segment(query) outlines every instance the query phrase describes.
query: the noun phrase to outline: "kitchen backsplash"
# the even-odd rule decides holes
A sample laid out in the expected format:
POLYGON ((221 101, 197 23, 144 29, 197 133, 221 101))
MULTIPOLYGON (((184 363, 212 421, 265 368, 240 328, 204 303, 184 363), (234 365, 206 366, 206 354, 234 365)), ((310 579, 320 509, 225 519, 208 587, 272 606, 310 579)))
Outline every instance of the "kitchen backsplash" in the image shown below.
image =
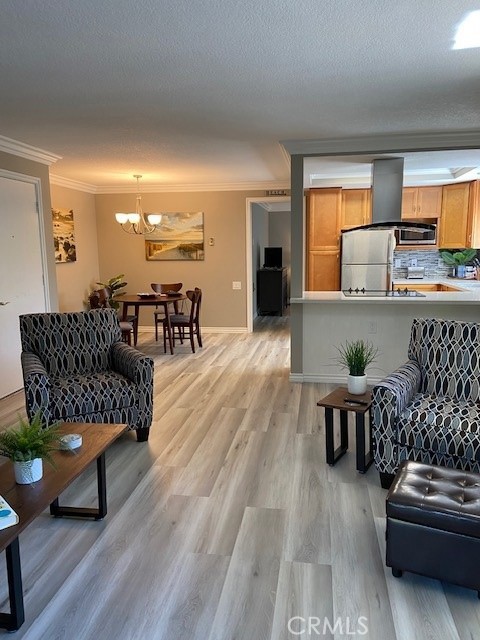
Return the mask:
POLYGON ((442 278, 451 274, 452 268, 446 265, 440 257, 440 252, 437 250, 398 250, 394 252, 394 258, 393 279, 399 279, 406 278, 407 274, 407 267, 410 266, 410 262, 413 258, 417 260, 417 267, 425 267, 425 278, 433 278, 437 277, 442 278), (395 267, 395 260, 401 260, 401 267, 395 267))

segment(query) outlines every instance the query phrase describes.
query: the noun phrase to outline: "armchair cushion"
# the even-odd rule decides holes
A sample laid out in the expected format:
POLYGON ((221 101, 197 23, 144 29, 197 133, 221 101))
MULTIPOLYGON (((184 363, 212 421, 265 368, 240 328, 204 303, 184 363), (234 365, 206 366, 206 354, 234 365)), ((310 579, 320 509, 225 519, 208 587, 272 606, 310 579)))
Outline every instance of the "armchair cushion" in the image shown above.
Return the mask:
POLYGON ((421 391, 436 396, 446 396, 460 400, 480 401, 480 324, 470 322, 448 321, 429 319, 414 319, 412 326, 410 343, 408 353, 409 358, 417 362, 422 373, 422 380, 421 391))
POLYGON ((470 401, 460 401, 447 397, 437 398, 429 394, 417 394, 411 403, 401 414, 398 421, 398 443, 424 451, 432 451, 461 458, 468 458, 480 462, 480 405, 470 401))
POLYGON ((134 405, 138 399, 138 395, 135 384, 114 371, 105 371, 97 373, 93 373, 62 378, 57 378, 52 381, 52 392, 50 398, 51 412, 55 415, 61 415, 65 419, 76 417, 81 418, 93 413, 106 412, 116 409, 123 409, 134 405))
POLYGON ((32 314, 20 316, 22 347, 23 352, 36 354, 50 376, 63 377, 73 374, 84 374, 108 369, 110 365, 110 350, 113 343, 121 340, 121 331, 115 311, 99 309, 87 312, 32 314))

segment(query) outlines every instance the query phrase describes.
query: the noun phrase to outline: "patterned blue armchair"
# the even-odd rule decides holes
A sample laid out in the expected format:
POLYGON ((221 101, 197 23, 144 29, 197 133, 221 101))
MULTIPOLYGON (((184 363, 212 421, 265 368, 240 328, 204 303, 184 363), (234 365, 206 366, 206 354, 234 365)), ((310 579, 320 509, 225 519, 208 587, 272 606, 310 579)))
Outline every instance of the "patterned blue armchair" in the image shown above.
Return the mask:
POLYGON ((408 355, 409 361, 374 387, 372 405, 373 423, 374 457, 383 487, 388 488, 401 461, 405 459, 479 472, 480 466, 480 324, 447 320, 415 319, 412 325, 408 355))
POLYGON ((152 420, 153 398, 153 360, 121 341, 121 331, 115 309, 100 309, 85 312, 29 314, 20 316, 20 330, 22 345, 21 359, 24 379, 27 414, 29 418, 40 409, 46 425, 56 421, 75 422, 124 423, 137 431, 137 441, 147 441, 152 420))

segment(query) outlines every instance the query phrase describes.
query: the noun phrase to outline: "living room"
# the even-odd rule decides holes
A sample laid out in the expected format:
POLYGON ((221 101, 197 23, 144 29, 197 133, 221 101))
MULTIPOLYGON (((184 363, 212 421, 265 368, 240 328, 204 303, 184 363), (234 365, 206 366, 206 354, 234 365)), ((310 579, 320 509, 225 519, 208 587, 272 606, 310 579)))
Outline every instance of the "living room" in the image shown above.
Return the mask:
MULTIPOLYGON (((312 2, 301 9, 268 2, 260 7, 157 5, 149 1, 134 9, 123 3, 77 7, 22 7, 6 2, 1 47, 5 83, 0 152, 2 179, 13 173, 38 179, 44 229, 51 229, 51 207, 74 211, 78 260, 55 265, 52 236, 45 243, 45 281, 51 310, 79 311, 95 283, 124 272, 131 293, 149 290, 150 282, 182 280, 188 289, 198 285, 206 292, 201 321, 207 330, 203 347, 192 353, 187 343, 170 356, 153 339, 151 312, 143 309, 138 349, 155 361, 154 417, 148 442, 136 442, 134 433, 123 434, 107 451, 108 516, 101 522, 84 522, 42 514, 20 535, 26 618, 16 637, 213 639, 365 636, 375 638, 477 637, 480 621, 475 591, 411 573, 398 580, 385 565, 385 496, 374 467, 358 475, 353 448, 332 468, 325 461, 325 420, 317 404, 333 385, 294 380, 311 345, 305 344, 303 311, 298 304, 289 317, 262 316, 248 333, 248 201, 266 199, 268 190, 292 191, 292 297, 304 295, 304 157, 325 155, 480 147, 477 99, 473 86, 478 53, 475 49, 449 50, 455 26, 471 7, 443 2, 432 30, 432 12, 412 3, 404 20, 405 6, 380 10, 384 26, 374 12, 345 1, 329 12, 312 2), (142 173, 142 204, 145 211, 204 212, 205 260, 187 263, 146 260, 145 239, 124 233, 113 214, 134 209, 136 173, 142 173), (422 54, 415 45, 427 31, 436 45, 422 54)), ((93 467, 66 492, 65 499, 90 506, 96 503, 95 471, 93 467)), ((0 402, 1 425, 9 427, 26 408, 22 391, 0 402)), ((1 294, 8 300, 15 291, 15 277, 4 262, 9 288, 1 294)), ((8 607, 7 584, 3 585, 1 611, 8 607)), ((355 442, 355 426, 349 421, 350 442, 355 442)))

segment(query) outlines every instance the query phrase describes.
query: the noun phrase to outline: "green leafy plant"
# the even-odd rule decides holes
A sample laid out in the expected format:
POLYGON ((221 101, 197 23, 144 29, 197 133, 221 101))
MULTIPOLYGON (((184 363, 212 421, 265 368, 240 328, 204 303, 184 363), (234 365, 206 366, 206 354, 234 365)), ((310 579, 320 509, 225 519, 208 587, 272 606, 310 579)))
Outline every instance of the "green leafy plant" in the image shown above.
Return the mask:
POLYGON ((15 462, 27 462, 39 458, 44 459, 55 467, 51 453, 57 449, 60 437, 59 430, 60 424, 58 423, 45 428, 40 411, 38 411, 30 421, 20 417, 17 427, 0 432, 0 455, 6 456, 15 462))
POLYGON ((476 249, 464 249, 464 250, 452 253, 453 252, 445 251, 440 252, 440 256, 447 265, 455 267, 461 265, 465 265, 476 257, 477 253, 476 249))
POLYGON ((361 376, 365 375, 365 370, 368 365, 374 362, 379 352, 377 348, 370 343, 361 339, 351 342, 347 341, 342 345, 336 348, 339 354, 337 361, 342 368, 348 369, 350 375, 357 376, 361 376))
POLYGON ((97 284, 104 288, 108 289, 110 294, 109 303, 112 308, 118 310, 120 305, 116 298, 119 297, 125 293, 124 291, 120 292, 120 290, 127 286, 127 282, 123 280, 124 278, 124 274, 120 274, 111 278, 106 282, 97 282, 97 284))

